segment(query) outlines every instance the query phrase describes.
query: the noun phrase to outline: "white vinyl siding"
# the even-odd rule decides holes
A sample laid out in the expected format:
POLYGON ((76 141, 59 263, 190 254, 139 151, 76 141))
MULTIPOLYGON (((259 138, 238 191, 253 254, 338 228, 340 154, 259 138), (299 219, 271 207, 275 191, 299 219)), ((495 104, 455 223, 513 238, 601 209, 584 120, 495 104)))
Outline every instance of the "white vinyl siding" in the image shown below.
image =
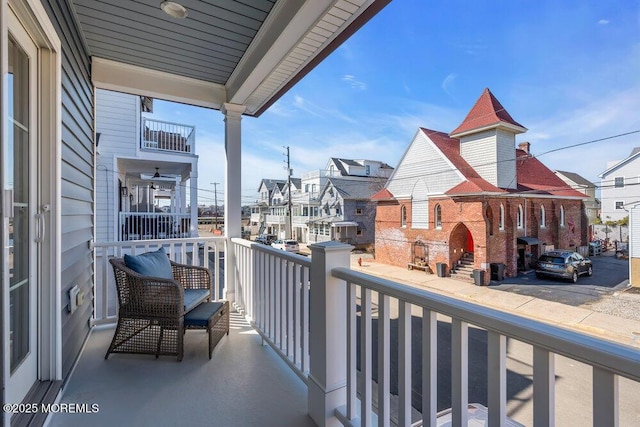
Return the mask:
POLYGON ((623 201, 625 205, 635 203, 640 201, 639 193, 640 183, 640 156, 637 156, 602 176, 600 184, 601 186, 601 217, 603 221, 609 220, 616 221, 628 216, 628 212, 622 209, 616 209, 615 201, 623 201), (615 187, 615 177, 624 177, 624 187, 615 187))
POLYGON ((515 134, 506 131, 498 130, 497 135, 498 139, 497 152, 497 187, 502 188, 517 188, 516 172, 515 139, 515 134))
MULTIPOLYGON (((630 219, 629 223, 630 233, 629 239, 630 242, 629 253, 632 258, 640 258, 640 204, 636 204, 630 211, 630 219)), ((640 283, 632 283, 633 286, 640 286, 640 283)))
POLYGON ((402 158, 388 183, 386 188, 394 195, 400 197, 410 195, 419 180, 423 180, 428 183, 428 195, 441 194, 462 182, 460 175, 444 157, 439 150, 430 142, 423 132, 419 131, 402 158))
POLYGON ((515 138, 513 133, 494 129, 462 137, 460 141, 460 152, 463 158, 477 171, 480 176, 488 182, 500 188, 516 188, 515 138))
POLYGON ((140 141, 139 131, 140 113, 140 101, 138 96, 116 92, 96 89, 96 133, 100 133, 100 140, 97 148, 96 171, 96 200, 95 204, 96 222, 96 241, 112 241, 117 240, 118 223, 117 212, 118 202, 120 195, 118 191, 117 174, 115 157, 135 157, 140 141))
POLYGON ((420 180, 415 186, 412 192, 412 219, 411 228, 418 229, 427 229, 428 227, 429 216, 428 205, 428 188, 424 181, 420 180))

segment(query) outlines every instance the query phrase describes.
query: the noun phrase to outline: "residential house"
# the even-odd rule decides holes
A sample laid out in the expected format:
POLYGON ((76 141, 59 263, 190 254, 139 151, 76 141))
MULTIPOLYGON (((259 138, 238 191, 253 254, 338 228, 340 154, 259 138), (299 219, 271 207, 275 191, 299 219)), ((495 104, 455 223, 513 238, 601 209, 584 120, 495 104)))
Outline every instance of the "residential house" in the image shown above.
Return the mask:
POLYGON ((629 208, 636 203, 640 202, 640 193, 638 189, 640 188, 640 147, 635 147, 627 158, 619 161, 608 162, 607 169, 599 175, 602 207, 601 212, 601 218, 603 222, 610 221, 618 221, 629 215, 629 208))
POLYGON ((373 243, 373 223, 369 221, 372 215, 365 200, 382 187, 394 168, 383 162, 372 160, 359 160, 330 158, 324 169, 306 173, 300 178, 291 178, 291 188, 287 190, 287 181, 283 181, 276 185, 271 201, 270 214, 267 218, 267 227, 281 238, 288 237, 305 243, 332 240, 338 240, 354 242, 359 241, 358 246, 366 246, 373 243), (358 201, 358 209, 336 210, 335 206, 328 208, 323 205, 327 203, 344 205, 344 201, 337 201, 332 198, 347 196, 347 207, 358 201), (340 195, 336 196, 341 190, 327 196, 327 182, 333 178, 337 179, 332 183, 330 191, 335 187, 346 186, 350 187, 340 195), (357 211, 359 218, 358 222, 350 216, 357 211), (336 228, 335 222, 342 222, 341 228, 336 228), (289 194, 291 198, 291 212, 289 210, 289 194), (323 197, 330 199, 324 203, 323 197), (291 223, 287 221, 291 213, 291 223), (369 224, 369 232, 364 230, 369 224), (363 187, 356 191, 354 187, 363 187), (287 233, 289 226, 292 231, 287 233))
MULTIPOLYGON (((2 329, 2 400, 5 405, 2 425, 69 425, 60 419, 69 414, 74 424, 121 425, 147 421, 183 423, 197 415, 201 424, 244 419, 277 425, 311 422, 321 425, 368 423, 372 414, 369 351, 363 352, 364 392, 361 406, 357 401, 355 361, 346 354, 357 354, 347 335, 354 337, 357 321, 370 319, 371 283, 380 296, 401 301, 401 307, 436 309, 454 319, 452 355, 459 362, 452 370, 459 381, 452 409, 453 418, 467 423, 466 331, 470 320, 491 334, 488 396, 505 396, 506 339, 518 339, 534 346, 533 378, 545 378, 546 387, 536 388, 536 417, 554 419, 553 354, 558 353, 594 367, 593 418, 598 425, 617 425, 618 376, 640 380, 640 358, 627 347, 523 318, 440 298, 417 290, 351 272, 349 268, 349 246, 334 242, 313 245, 310 259, 241 240, 242 117, 258 117, 389 2, 385 1, 255 0, 250 5, 234 0, 189 2, 190 11, 173 2, 136 2, 79 0, 0 0, 0 69, 6 90, 0 98, 2 167, 0 201, 3 219, 0 235, 2 329), (95 165, 99 147, 94 118, 95 89, 103 89, 208 108, 225 129, 225 155, 219 166, 224 171, 224 237, 95 243, 96 200, 101 198, 95 165), (217 256, 209 267, 224 283, 224 297, 232 303, 236 322, 254 330, 232 331, 225 344, 238 358, 229 364, 229 381, 219 381, 218 372, 202 377, 217 362, 203 357, 196 369, 185 360, 180 366, 141 356, 104 360, 104 343, 94 339, 118 318, 108 303, 113 281, 99 289, 95 277, 109 278, 108 257, 164 245, 175 259, 204 263, 217 256), (59 401, 70 411, 93 413, 53 414, 27 409, 59 401), (362 287, 363 300, 357 315, 355 303, 348 303, 346 288, 362 287), (254 393, 258 373, 268 373, 269 392, 254 393), (77 377, 90 364, 105 376, 77 377), (296 304, 280 304, 281 288, 289 291, 296 304), (274 274, 282 265, 295 266, 294 275, 274 274), (279 351, 258 345, 261 339, 279 351), (233 348, 243 339, 251 344, 233 348)), ((410 424, 411 403, 410 370, 401 360, 399 424, 410 424)), ((381 381, 378 416, 389 422, 389 381, 381 381)), ((505 413, 505 398, 489 405, 490 417, 505 413)), ((402 311, 398 324, 404 334, 411 322, 411 310, 402 311)), ((388 306, 383 303, 377 319, 379 325, 390 325, 388 306)), ((385 372, 390 372, 388 347, 378 359, 385 372)), ((372 324, 362 321, 363 343, 370 339, 372 324)), ((381 349, 389 342, 388 327, 382 327, 381 349)), ((435 398, 437 388, 431 384, 423 394, 435 398)), ((424 416, 435 419, 436 407, 431 404, 424 416)), ((434 363, 436 346, 423 359, 434 363)), ((431 332, 438 325, 424 319, 431 332)), ((148 323, 141 328, 162 326, 148 323)))
POLYGON ((587 197, 584 201, 585 211, 590 224, 593 224, 596 219, 600 217, 600 213, 601 205, 600 200, 596 198, 596 185, 579 174, 572 172, 557 170, 553 172, 564 181, 568 185, 572 188, 585 194, 587 197))
POLYGON ((309 242, 340 241, 361 249, 372 249, 375 235, 375 217, 376 203, 371 200, 372 196, 377 193, 387 180, 386 178, 364 177, 360 179, 329 177, 318 197, 319 213, 316 218, 309 221, 309 242))
POLYGON ((198 237, 198 211, 189 207, 197 207, 198 157, 195 151, 195 130, 193 126, 162 121, 154 119, 151 113, 153 102, 151 98, 104 90, 96 90, 95 100, 97 145, 96 156, 96 190, 103 196, 96 199, 96 242, 183 237, 198 237))
POLYGON ((526 132, 526 128, 514 120, 489 90, 485 89, 462 123, 449 134, 424 128, 418 130, 384 189, 373 197, 378 201, 376 220, 376 257, 378 261, 395 265, 407 265, 413 261, 415 244, 419 243, 431 270, 437 271, 436 264, 441 263, 454 272, 459 262, 470 261, 475 269, 489 271, 491 262, 506 264, 506 274, 516 275, 517 271, 531 268, 535 259, 549 247, 575 249, 586 244, 587 222, 583 207, 584 194, 572 189, 530 153, 530 145, 527 141, 515 147, 516 135, 526 132))

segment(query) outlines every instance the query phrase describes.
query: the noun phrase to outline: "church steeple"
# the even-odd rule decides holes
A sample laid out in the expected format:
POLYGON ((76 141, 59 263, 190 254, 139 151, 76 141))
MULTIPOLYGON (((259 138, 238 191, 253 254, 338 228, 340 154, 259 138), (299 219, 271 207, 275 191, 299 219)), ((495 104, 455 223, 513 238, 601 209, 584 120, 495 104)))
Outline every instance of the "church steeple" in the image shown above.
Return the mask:
POLYGON ((496 127, 503 127, 511 130, 514 134, 526 132, 526 128, 514 120, 508 112, 491 92, 487 87, 483 92, 467 115, 463 122, 449 135, 454 138, 459 138, 467 134, 496 127))
POLYGON ((485 89, 463 121, 455 130, 450 133, 450 137, 460 139, 460 154, 486 181, 500 188, 517 188, 515 156, 515 135, 526 132, 526 128, 514 120, 489 89, 485 89))

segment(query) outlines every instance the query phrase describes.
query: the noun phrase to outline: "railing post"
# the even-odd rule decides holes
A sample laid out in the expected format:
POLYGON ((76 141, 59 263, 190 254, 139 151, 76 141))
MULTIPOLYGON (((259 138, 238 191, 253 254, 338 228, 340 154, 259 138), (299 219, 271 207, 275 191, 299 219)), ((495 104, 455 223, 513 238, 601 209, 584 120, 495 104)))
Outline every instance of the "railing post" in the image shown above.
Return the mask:
POLYGON ((314 422, 320 426, 337 426, 341 423, 335 416, 335 409, 346 404, 347 359, 346 354, 346 287, 344 281, 333 277, 330 270, 339 267, 349 267, 352 246, 333 241, 310 245, 312 263, 311 267, 309 299, 310 319, 309 325, 310 333, 309 351, 310 355, 310 366, 308 386, 308 411, 314 422))

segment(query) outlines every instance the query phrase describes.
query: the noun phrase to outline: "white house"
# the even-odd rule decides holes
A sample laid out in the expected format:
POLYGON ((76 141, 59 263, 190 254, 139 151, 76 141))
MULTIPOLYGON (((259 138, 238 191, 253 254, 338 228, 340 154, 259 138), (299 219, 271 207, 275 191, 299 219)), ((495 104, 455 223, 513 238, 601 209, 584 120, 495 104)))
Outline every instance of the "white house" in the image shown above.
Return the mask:
POLYGON ((596 185, 580 175, 576 173, 567 171, 555 170, 554 173, 572 188, 588 196, 588 198, 584 200, 585 212, 590 223, 593 223, 596 218, 600 217, 600 200, 596 198, 596 185))
POLYGON ((627 158, 620 161, 609 162, 606 170, 599 175, 601 182, 601 217, 603 221, 611 220, 616 221, 621 219, 629 215, 629 207, 634 204, 640 202, 640 147, 635 147, 627 158))
POLYGON ((188 209, 188 205, 197 207, 197 171, 198 157, 195 153, 195 130, 194 126, 155 120, 151 112, 153 103, 152 98, 105 90, 96 90, 96 131, 98 142, 96 161, 96 188, 100 195, 96 200, 96 242, 178 237, 196 237, 198 232, 197 223, 197 209, 188 209))

